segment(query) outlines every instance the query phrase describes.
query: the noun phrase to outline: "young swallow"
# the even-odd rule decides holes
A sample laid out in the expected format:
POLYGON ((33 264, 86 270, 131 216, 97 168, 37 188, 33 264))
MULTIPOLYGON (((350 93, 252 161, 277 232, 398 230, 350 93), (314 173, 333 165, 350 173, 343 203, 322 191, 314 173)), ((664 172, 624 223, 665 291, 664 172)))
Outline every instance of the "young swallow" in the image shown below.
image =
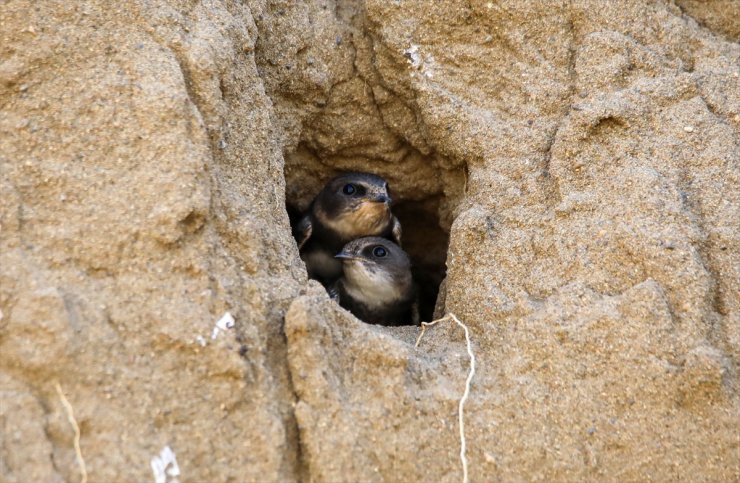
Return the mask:
POLYGON ((327 286, 340 276, 342 271, 341 262, 333 256, 340 251, 345 244, 357 238, 368 236, 376 236, 388 238, 401 245, 401 224, 391 212, 391 199, 388 192, 388 183, 382 178, 373 174, 361 173, 349 173, 336 177, 328 182, 312 202, 307 213, 298 223, 295 230, 300 254, 306 265, 310 278, 318 279, 327 286))
POLYGON ((411 263, 406 253, 396 244, 386 239, 378 237, 364 237, 348 243, 335 257, 341 261, 343 274, 329 290, 330 296, 342 306, 367 323, 393 326, 419 323, 419 315, 416 289, 411 272, 411 263))

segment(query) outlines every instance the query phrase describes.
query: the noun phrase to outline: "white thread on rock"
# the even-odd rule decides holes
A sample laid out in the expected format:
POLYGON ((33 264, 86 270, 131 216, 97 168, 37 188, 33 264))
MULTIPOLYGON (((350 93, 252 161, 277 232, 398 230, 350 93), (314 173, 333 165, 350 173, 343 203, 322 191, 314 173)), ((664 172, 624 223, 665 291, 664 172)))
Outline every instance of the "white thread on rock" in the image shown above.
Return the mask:
POLYGON ((463 483, 468 483, 468 466, 466 456, 466 442, 464 430, 464 405, 468 398, 470 393, 471 383, 475 373, 476 360, 472 348, 468 327, 464 324, 452 313, 450 311, 443 317, 430 322, 421 322, 422 329, 415 344, 415 348, 418 348, 427 327, 435 325, 440 322, 451 319, 464 330, 468 355, 470 360, 470 369, 466 381, 464 393, 459 402, 458 409, 458 416, 460 439, 460 455, 463 471, 463 483))
POLYGON ((87 475, 86 466, 82 454, 80 444, 80 437, 81 435, 79 426, 74 416, 73 408, 65 396, 59 383, 55 381, 55 388, 65 409, 68 421, 73 428, 74 432, 74 447, 77 463, 78 463, 81 476, 80 481, 83 483, 87 483, 87 475))

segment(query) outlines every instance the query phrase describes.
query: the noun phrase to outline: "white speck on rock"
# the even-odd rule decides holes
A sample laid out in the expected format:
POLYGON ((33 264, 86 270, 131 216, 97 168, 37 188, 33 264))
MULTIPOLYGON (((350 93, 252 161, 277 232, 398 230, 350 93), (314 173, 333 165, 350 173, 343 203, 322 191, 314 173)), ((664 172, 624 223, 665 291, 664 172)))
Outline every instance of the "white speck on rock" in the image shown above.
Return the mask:
POLYGON ((404 50, 404 55, 415 69, 418 69, 421 64, 421 57, 418 52, 418 46, 412 44, 408 49, 404 50))
POLYGON ((414 69, 420 71, 424 77, 431 79, 433 76, 432 67, 434 66, 435 60, 431 54, 427 55, 423 55, 421 54, 417 45, 412 44, 409 48, 404 50, 403 54, 414 69))
POLYGON ((220 331, 225 331, 230 329, 234 327, 235 320, 231 313, 227 311, 216 323, 212 331, 211 337, 212 341, 216 339, 220 331))
POLYGON ((180 474, 179 466, 178 465, 175 454, 169 446, 165 446, 160 452, 160 454, 151 459, 151 467, 154 474, 155 483, 180 483, 177 478, 180 474))

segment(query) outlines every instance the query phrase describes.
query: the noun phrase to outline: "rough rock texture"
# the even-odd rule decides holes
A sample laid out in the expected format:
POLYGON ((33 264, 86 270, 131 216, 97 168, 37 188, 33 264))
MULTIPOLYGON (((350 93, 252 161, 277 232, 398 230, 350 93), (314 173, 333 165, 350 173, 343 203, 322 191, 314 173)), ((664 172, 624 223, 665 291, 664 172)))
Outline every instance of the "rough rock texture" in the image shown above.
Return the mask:
POLYGON ((461 331, 452 324, 437 325, 413 348, 418 328, 368 327, 331 302, 322 288, 307 279, 290 234, 285 205, 302 210, 327 176, 345 169, 371 170, 389 178, 417 261, 438 267, 446 253, 447 276, 438 307, 455 313, 470 327, 479 366, 465 413, 471 480, 733 480, 739 477, 737 433, 740 416, 736 368, 740 353, 740 180, 738 138, 740 123, 740 53, 736 2, 652 1, 367 1, 127 2, 29 2, 6 1, 0 10, 0 474, 4 481, 77 481, 71 426, 54 386, 58 382, 74 409, 90 481, 151 480, 150 460, 167 444, 176 453, 184 481, 457 481, 461 477, 456 409, 469 364, 461 331), (212 338, 214 323, 229 310, 237 324, 212 338))
POLYGON ((284 480, 296 479, 298 446, 282 331, 282 314, 305 280, 283 206, 282 154, 253 54, 256 31, 249 8, 235 3, 139 2, 112 9, 109 2, 10 2, 0 8, 2 35, 0 74, 0 203, 2 245, 0 249, 0 354, 2 407, 0 413, 0 469, 5 481, 77 481, 71 429, 52 382, 58 381, 73 406, 82 431, 81 446, 91 481, 151 481, 150 459, 168 444, 178 457, 183 477, 189 481, 255 480, 263 476, 284 480), (211 340, 213 325, 228 310, 236 317, 236 328, 211 340))

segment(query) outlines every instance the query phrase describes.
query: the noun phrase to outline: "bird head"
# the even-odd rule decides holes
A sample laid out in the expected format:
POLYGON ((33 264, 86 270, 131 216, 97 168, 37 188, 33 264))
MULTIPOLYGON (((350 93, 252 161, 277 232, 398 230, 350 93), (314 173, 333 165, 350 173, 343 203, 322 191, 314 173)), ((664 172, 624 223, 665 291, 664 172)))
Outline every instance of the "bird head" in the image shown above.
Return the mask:
POLYGON ((333 228, 347 239, 356 238, 365 235, 380 234, 391 220, 391 205, 392 201, 388 189, 388 184, 381 176, 365 173, 349 173, 337 177, 328 182, 317 197, 314 206, 315 213, 320 217, 322 221, 333 228))
POLYGON ((401 298, 412 284, 411 263, 406 253, 396 244, 386 239, 378 237, 365 237, 348 242, 335 257, 342 261, 345 282, 349 289, 362 294, 364 298, 380 302, 401 298))

